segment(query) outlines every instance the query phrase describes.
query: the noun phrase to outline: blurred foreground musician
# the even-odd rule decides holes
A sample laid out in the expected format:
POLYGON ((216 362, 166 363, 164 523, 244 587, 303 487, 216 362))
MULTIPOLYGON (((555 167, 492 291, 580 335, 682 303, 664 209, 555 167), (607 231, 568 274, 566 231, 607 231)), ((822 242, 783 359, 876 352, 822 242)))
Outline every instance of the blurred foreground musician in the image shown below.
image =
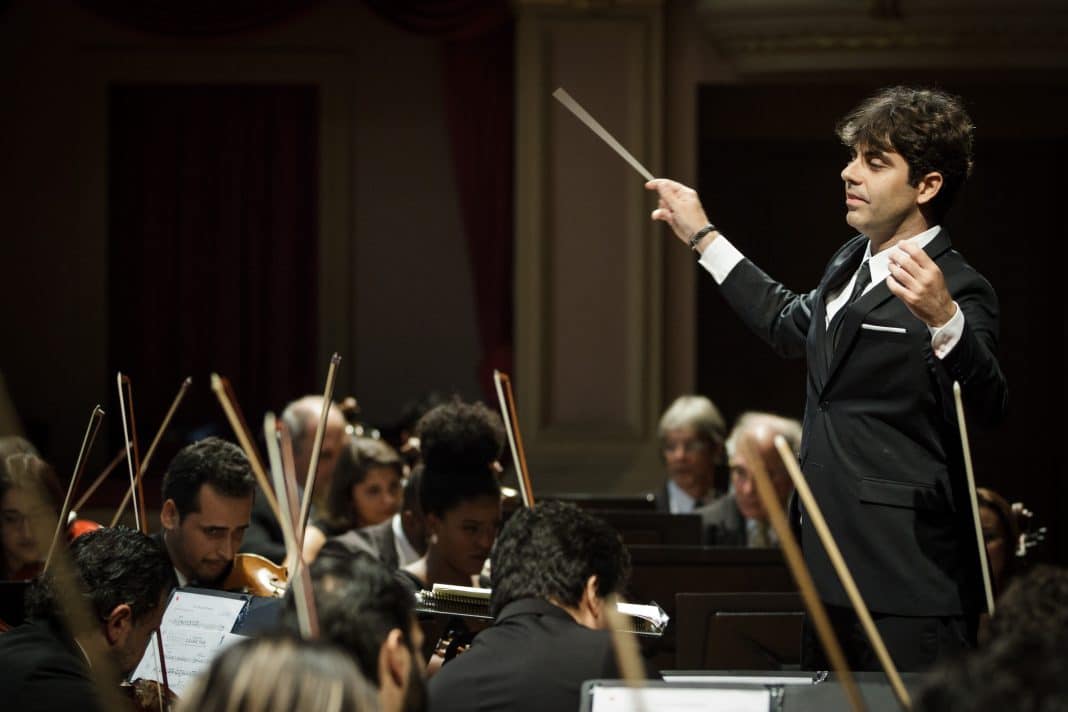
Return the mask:
POLYGON ((629 556, 617 532, 599 519, 570 504, 548 501, 532 509, 518 509, 504 526, 493 553, 491 609, 496 622, 476 636, 469 649, 445 664, 429 681, 430 707, 436 712, 475 709, 509 711, 573 710, 579 708, 581 684, 587 679, 620 677, 604 608, 609 595, 623 590, 629 573, 629 556))
POLYGON ((77 538, 70 546, 70 554, 80 582, 56 582, 50 573, 35 581, 27 596, 28 622, 0 636, 0 689, 4 693, 5 708, 22 712, 100 709, 88 670, 105 655, 120 675, 128 675, 142 658, 151 635, 160 622, 167 597, 175 581, 169 561, 154 541, 139 532, 121 528, 102 528, 77 538), (54 586, 78 586, 86 598, 93 619, 91 628, 67 631, 54 586))

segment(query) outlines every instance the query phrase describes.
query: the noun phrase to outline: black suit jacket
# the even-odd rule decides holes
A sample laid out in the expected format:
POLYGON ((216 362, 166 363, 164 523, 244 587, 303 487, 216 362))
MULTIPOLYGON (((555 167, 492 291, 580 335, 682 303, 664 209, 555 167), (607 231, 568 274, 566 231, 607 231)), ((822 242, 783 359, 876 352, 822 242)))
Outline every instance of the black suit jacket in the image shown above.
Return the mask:
POLYGON ((5 709, 29 712, 78 709, 94 712, 100 708, 85 659, 72 640, 55 624, 48 621, 34 620, 19 626, 0 636, 0 688, 3 692, 5 709))
POLYGON ((521 599, 504 606, 493 626, 482 631, 476 636, 470 649, 447 663, 429 682, 430 709, 439 712, 467 710, 499 710, 512 712, 558 710, 574 711, 579 708, 582 682, 589 679, 619 677, 609 632, 589 629, 579 624, 563 609, 540 599, 521 599))
POLYGON ((392 528, 392 517, 379 524, 349 531, 338 536, 332 537, 326 541, 320 551, 319 556, 352 557, 358 552, 366 552, 383 562, 389 569, 397 569, 399 565, 395 542, 395 538, 392 528))
POLYGON ((747 547, 748 537, 746 522, 737 505, 734 493, 729 493, 711 504, 697 509, 695 513, 701 515, 703 533, 702 538, 704 545, 715 546, 747 547))
MULTIPOLYGON (((961 382, 967 414, 970 420, 991 423, 1000 419, 1007 405, 1007 384, 995 357, 998 328, 998 302, 992 286, 953 249, 944 229, 924 248, 941 270, 951 294, 963 312, 966 324, 960 341, 944 360, 934 356, 929 329, 881 282, 847 308, 841 325, 839 346, 829 364, 824 352, 826 295, 847 282, 862 260, 868 239, 858 234, 834 254, 817 288, 806 294, 792 293, 746 260, 735 266, 721 286, 722 294, 745 322, 783 356, 808 358, 801 465, 820 507, 870 609, 890 614, 936 616, 976 612, 980 599, 978 556, 967 491, 951 386, 954 380, 961 382), (862 323, 885 328, 881 331, 862 327, 862 323)), ((802 547, 822 598, 831 604, 850 605, 809 520, 802 512, 802 547)))

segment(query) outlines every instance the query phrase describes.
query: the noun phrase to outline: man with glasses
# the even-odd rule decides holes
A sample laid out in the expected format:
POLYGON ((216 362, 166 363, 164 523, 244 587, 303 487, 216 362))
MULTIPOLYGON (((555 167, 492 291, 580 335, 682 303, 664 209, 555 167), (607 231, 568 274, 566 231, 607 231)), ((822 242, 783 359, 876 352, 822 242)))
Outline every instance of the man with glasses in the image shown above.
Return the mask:
POLYGON ((776 435, 782 435, 796 454, 801 440, 801 426, 798 421, 763 412, 746 412, 737 420, 726 442, 726 448, 731 479, 730 492, 710 505, 695 511, 702 516, 704 543, 710 545, 760 548, 778 546, 778 540, 769 524, 768 515, 758 495, 754 478, 754 463, 750 462, 740 445, 743 438, 751 438, 753 453, 759 458, 773 485, 784 508, 793 488, 790 477, 774 445, 776 435))
POLYGON ((691 513, 697 508, 711 503, 717 495, 714 482, 716 469, 723 461, 723 445, 726 428, 724 419, 712 401, 703 396, 685 395, 676 399, 663 414, 659 423, 658 431, 667 478, 664 485, 656 495, 657 510, 679 514, 691 513))

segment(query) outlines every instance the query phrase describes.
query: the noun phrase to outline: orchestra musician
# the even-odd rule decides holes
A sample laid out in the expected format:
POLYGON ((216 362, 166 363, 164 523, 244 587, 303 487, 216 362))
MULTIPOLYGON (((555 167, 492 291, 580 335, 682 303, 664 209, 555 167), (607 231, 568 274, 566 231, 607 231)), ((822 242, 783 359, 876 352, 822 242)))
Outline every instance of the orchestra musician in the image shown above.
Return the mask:
POLYGON ((769 517, 757 493, 752 464, 738 445, 742 437, 751 437, 754 448, 775 488, 781 505, 785 507, 794 487, 785 466, 775 449, 774 438, 779 435, 785 437, 792 450, 796 453, 800 444, 801 426, 799 422, 770 413, 750 411, 739 416, 726 441, 726 449, 730 471, 730 491, 710 505, 695 510, 702 518, 703 540, 706 545, 762 548, 778 545, 778 541, 769 523, 769 517))
POLYGON ((656 495, 656 510, 676 514, 688 514, 700 507, 709 505, 716 499, 715 478, 717 467, 722 464, 724 451, 725 421, 714 403, 705 396, 685 395, 675 399, 662 415, 658 425, 658 433, 667 479, 656 495))
POLYGON ((174 571, 158 545, 142 533, 123 528, 102 528, 77 538, 68 548, 79 581, 57 581, 51 570, 33 583, 27 595, 27 622, 0 636, 0 689, 4 690, 5 708, 26 712, 79 709, 100 710, 97 693, 90 678, 90 668, 101 668, 104 656, 117 673, 124 677, 137 668, 153 631, 158 627, 167 597, 174 584, 174 571), (56 586, 77 586, 92 610, 88 626, 69 630, 61 613, 56 586))
POLYGON ((470 648, 442 666, 429 682, 430 708, 436 711, 471 710, 529 711, 578 709, 583 680, 620 677, 605 609, 607 596, 624 590, 629 573, 629 555, 618 533, 602 520, 568 503, 545 501, 532 508, 519 508, 503 527, 493 554, 491 610, 495 623, 475 636, 470 648))
POLYGON ((153 536, 161 545, 173 566, 180 586, 193 585, 209 588, 220 588, 230 572, 250 521, 255 491, 254 481, 249 462, 238 446, 216 437, 209 437, 181 448, 168 467, 162 485, 161 532, 153 536))
MULTIPOLYGON (((972 166, 972 123, 959 99, 936 90, 891 87, 865 100, 840 123, 837 134, 851 155, 842 173, 847 223, 860 233, 836 250, 815 290, 793 293, 759 269, 713 226, 694 190, 668 179, 646 183, 660 198, 651 218, 669 223, 676 236, 695 251, 735 313, 782 356, 807 359, 807 393, 800 458, 802 469, 893 659, 901 670, 923 670, 937 659, 974 646, 977 619, 983 598, 978 555, 952 393, 953 381, 960 382, 969 418, 987 425, 997 422, 1005 412, 1008 386, 997 360, 998 301, 992 286, 953 249, 941 221, 972 166)), ((878 661, 808 517, 797 507, 791 517, 800 522, 805 559, 853 670, 878 670, 878 661)), ((811 625, 804 625, 801 665, 808 669, 830 669, 811 625)))
POLYGON ((320 510, 308 526, 304 542, 303 553, 305 562, 314 561, 327 538, 338 536, 350 531, 390 522, 400 509, 402 492, 403 463, 396 451, 383 440, 347 434, 320 510))
MULTIPOLYGON (((344 650, 355 659, 363 674, 377 688, 379 707, 384 712, 422 712, 426 707, 425 668, 421 654, 423 634, 414 614, 414 600, 410 590, 391 570, 366 552, 358 552, 346 557, 321 556, 310 567, 312 586, 322 638, 344 650)), ((295 598, 291 591, 287 593, 282 620, 283 627, 294 632, 298 630, 295 598)))
POLYGON ((63 494, 58 478, 49 465, 27 449, 0 458, 0 581, 27 580, 38 574, 46 556, 49 542, 40 542, 30 522, 32 516, 31 503, 38 501, 37 493, 43 493, 49 501, 45 503, 50 509, 46 516, 51 521, 50 528, 54 528, 63 494))
POLYGON ((501 523, 501 488, 498 477, 500 469, 499 459, 504 443, 504 431, 500 416, 481 403, 465 403, 457 401, 436 407, 423 416, 417 425, 424 465, 420 486, 420 503, 424 514, 428 537, 426 555, 400 570, 409 572, 422 588, 430 588, 435 583, 470 586, 477 585, 501 523))
MULTIPOLYGON (((323 395, 308 395, 289 403, 283 410, 281 418, 288 428, 293 447, 294 463, 299 496, 303 499, 303 490, 309 467, 317 428, 320 419, 323 402, 323 395)), ((287 554, 281 527, 266 498, 258 492, 254 502, 251 522, 241 547, 241 552, 258 554, 273 562, 283 562, 287 554)), ((329 410, 316 471, 315 490, 313 494, 313 511, 328 490, 330 479, 345 443, 347 424, 343 413, 335 403, 331 403, 329 410)))

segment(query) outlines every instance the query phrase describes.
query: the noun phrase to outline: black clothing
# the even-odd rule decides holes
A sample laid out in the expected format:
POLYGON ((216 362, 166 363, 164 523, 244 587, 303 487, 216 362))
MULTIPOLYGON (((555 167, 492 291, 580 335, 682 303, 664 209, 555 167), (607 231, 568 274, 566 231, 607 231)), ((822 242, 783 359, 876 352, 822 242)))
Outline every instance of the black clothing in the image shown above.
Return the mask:
POLYGON ((21 712, 50 712, 54 710, 78 710, 82 712, 96 712, 100 707, 85 658, 75 642, 54 623, 42 620, 32 620, 0 636, 0 687, 4 696, 4 708, 21 712))
MULTIPOLYGON (((838 345, 829 364, 826 358, 826 297, 845 284, 858 268, 869 242, 863 234, 851 239, 833 256, 817 288, 805 294, 792 293, 745 258, 732 269, 719 289, 737 314, 783 357, 807 357, 806 400, 800 461, 807 480, 863 596, 872 611, 899 616, 966 616, 978 611, 982 598, 980 570, 952 394, 952 381, 960 381, 969 418, 986 423, 998 421, 1006 409, 1007 385, 997 361, 998 303, 992 286, 953 249, 944 228, 923 248, 943 273, 947 289, 964 314, 965 324, 959 343, 941 360, 933 353, 930 331, 882 281, 844 310, 838 345)), ((822 600, 833 605, 850 605, 809 518, 800 511, 804 555, 822 600)))
POLYGON ((702 521, 702 543, 709 546, 734 547, 746 547, 748 542, 747 528, 745 519, 738 508, 734 493, 730 493, 708 505, 695 510, 695 514, 701 515, 702 521))
POLYGON ((586 679, 619 678, 610 632, 589 629, 579 624, 564 609, 539 599, 520 599, 505 606, 492 626, 479 633, 469 649, 446 664, 429 682, 430 708, 436 712, 448 712, 452 710, 506 710, 510 712, 561 710, 572 711, 579 709, 581 686, 586 679))
POLYGON ((332 537, 326 541, 320 551, 319 556, 351 557, 357 552, 367 552, 384 563, 390 570, 399 568, 399 563, 392 526, 392 517, 385 521, 375 525, 349 531, 337 536, 332 537))

